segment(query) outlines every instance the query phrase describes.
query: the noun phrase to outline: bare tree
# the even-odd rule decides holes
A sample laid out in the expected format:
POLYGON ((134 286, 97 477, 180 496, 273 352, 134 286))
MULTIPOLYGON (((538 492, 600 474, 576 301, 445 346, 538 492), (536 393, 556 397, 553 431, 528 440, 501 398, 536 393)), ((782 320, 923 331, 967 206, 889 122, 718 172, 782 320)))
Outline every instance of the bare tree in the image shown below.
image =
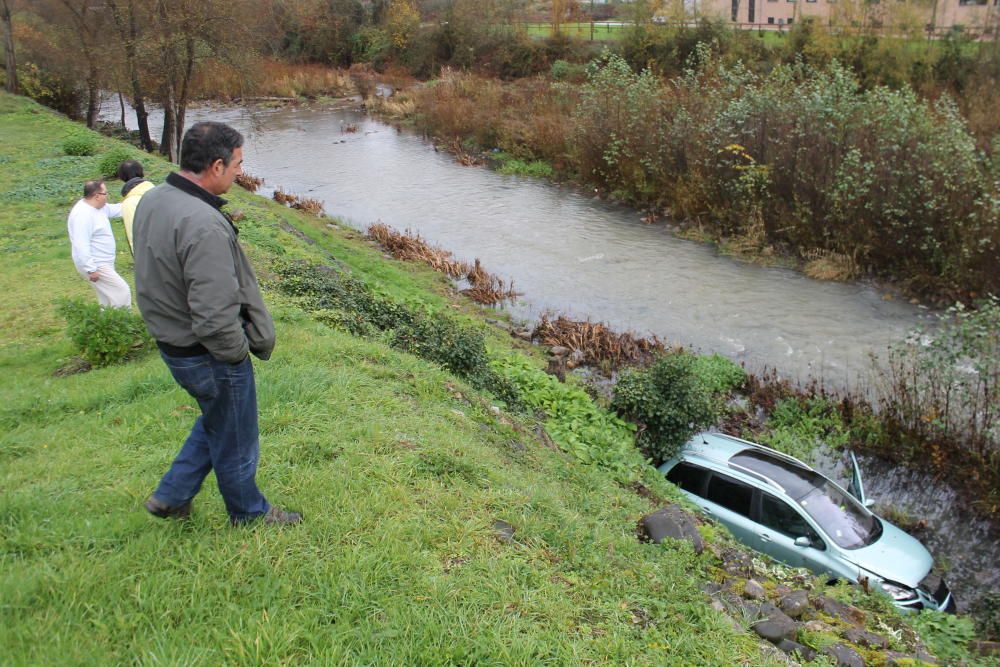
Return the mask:
POLYGON ((96 124, 99 109, 102 69, 106 62, 101 36, 106 22, 103 3, 93 0, 58 0, 69 20, 66 32, 74 34, 83 55, 87 95, 86 125, 92 129, 96 124))
POLYGON ((19 94, 20 88, 17 76, 16 65, 16 61, 13 38, 12 15, 9 0, 0 0, 0 18, 3 22, 5 57, 6 83, 5 86, 7 91, 14 94, 19 94))

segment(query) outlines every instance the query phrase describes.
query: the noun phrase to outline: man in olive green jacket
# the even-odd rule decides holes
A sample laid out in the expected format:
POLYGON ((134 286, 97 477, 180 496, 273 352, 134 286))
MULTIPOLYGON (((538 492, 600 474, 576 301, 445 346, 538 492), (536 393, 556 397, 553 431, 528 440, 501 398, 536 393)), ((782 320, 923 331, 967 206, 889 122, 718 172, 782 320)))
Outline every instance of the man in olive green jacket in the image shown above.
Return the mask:
POLYGON ((189 516, 193 500, 208 472, 213 469, 231 521, 236 526, 264 516, 264 523, 283 524, 299 522, 301 515, 271 506, 257 487, 255 477, 259 456, 259 437, 255 381, 249 352, 266 361, 275 346, 275 327, 261 296, 253 269, 237 240, 238 229, 221 209, 227 202, 221 198, 241 172, 243 138, 235 129, 220 123, 206 122, 193 125, 182 139, 180 171, 169 175, 165 183, 146 192, 139 202, 133 226, 137 301, 145 322, 175 380, 198 402, 202 412, 175 460, 146 504, 146 510, 161 518, 189 516))

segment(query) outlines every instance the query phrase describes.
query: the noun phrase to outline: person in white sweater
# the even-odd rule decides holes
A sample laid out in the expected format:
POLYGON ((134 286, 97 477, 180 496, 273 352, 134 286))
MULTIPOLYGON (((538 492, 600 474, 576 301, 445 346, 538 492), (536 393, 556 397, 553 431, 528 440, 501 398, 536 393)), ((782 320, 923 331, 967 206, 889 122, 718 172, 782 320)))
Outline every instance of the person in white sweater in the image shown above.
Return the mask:
POLYGON ((84 197, 75 204, 68 217, 68 229, 74 263, 81 276, 89 280, 96 293, 98 301, 102 306, 117 307, 131 307, 131 292, 129 286, 115 270, 116 245, 109 218, 121 217, 121 205, 108 203, 108 190, 103 180, 91 180, 84 184, 84 197))

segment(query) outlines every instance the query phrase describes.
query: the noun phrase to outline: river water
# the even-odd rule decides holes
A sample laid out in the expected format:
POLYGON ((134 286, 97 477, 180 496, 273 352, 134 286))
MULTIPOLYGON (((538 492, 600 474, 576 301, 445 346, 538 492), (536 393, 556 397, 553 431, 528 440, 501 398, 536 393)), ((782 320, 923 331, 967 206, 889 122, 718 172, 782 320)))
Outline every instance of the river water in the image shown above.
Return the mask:
MULTIPOLYGON (((669 343, 722 354, 758 370, 767 366, 791 378, 814 377, 835 388, 863 384, 871 369, 870 354, 878 354, 920 323, 930 324, 932 314, 871 285, 814 281, 790 270, 758 267, 718 255, 708 246, 674 237, 665 224, 645 225, 636 211, 601 201, 578 190, 528 178, 501 175, 487 169, 462 166, 418 136, 379 122, 341 104, 274 108, 199 107, 189 110, 188 121, 215 120, 229 123, 245 134, 245 170, 265 180, 264 195, 276 188, 321 200, 327 212, 360 229, 378 220, 401 230, 410 229, 465 260, 481 258, 486 269, 512 281, 525 296, 507 308, 527 320, 547 311, 608 323, 618 329, 657 335, 669 343)), ((953 491, 916 472, 889 470, 876 461, 865 461, 870 496, 930 523, 921 538, 950 570, 948 578, 962 606, 1000 585, 1000 545, 996 527, 969 517, 953 491)), ((156 138, 162 126, 162 115, 154 110, 149 123, 156 138)), ((117 103, 108 103, 103 117, 118 120, 117 103)), ((128 115, 129 128, 135 129, 134 115, 128 115)))

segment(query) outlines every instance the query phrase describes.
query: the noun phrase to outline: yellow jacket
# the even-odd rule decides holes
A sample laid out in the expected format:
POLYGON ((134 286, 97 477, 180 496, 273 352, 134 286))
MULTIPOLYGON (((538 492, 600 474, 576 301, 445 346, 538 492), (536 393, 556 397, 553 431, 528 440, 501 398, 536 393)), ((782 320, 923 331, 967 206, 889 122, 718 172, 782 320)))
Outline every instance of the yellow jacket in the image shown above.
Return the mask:
POLYGON ((133 248, 133 242, 132 229, 135 212, 140 199, 144 193, 153 188, 154 184, 149 181, 143 181, 128 191, 121 203, 121 211, 126 235, 131 251, 133 248))

